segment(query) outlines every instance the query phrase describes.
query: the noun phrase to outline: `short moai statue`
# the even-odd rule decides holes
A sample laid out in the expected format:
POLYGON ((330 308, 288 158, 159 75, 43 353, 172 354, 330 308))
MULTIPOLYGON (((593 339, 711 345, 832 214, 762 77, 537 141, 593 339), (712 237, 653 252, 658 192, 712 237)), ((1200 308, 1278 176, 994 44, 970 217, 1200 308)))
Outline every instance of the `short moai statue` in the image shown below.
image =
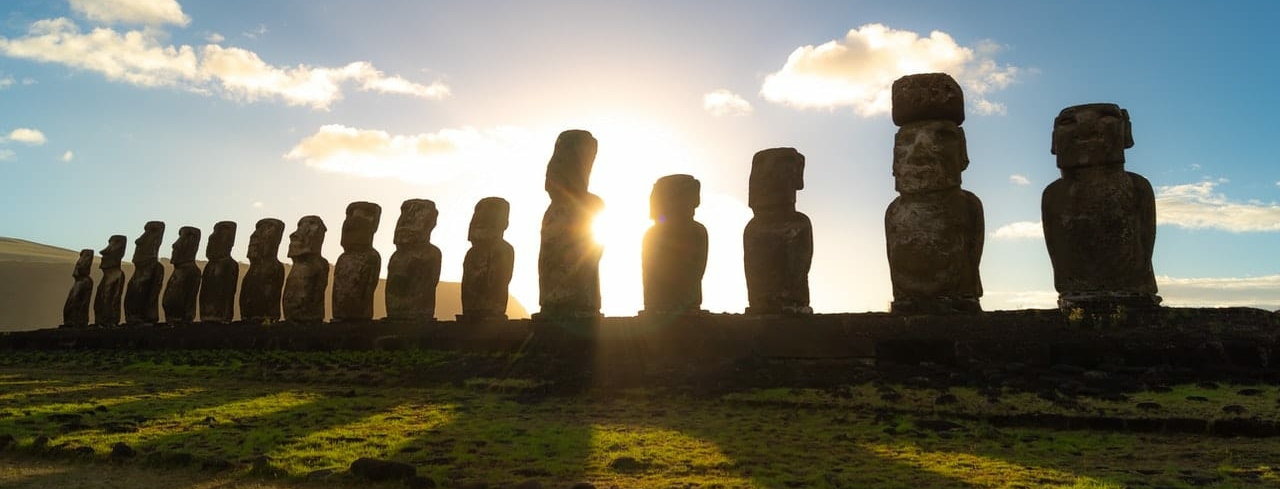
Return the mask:
POLYGON ((748 204, 754 215, 745 227, 743 235, 744 264, 749 304, 745 313, 754 315, 773 314, 811 314, 808 277, 813 255, 812 224, 806 215, 796 211, 796 191, 803 189, 804 156, 793 148, 773 148, 760 151, 754 155, 749 180, 748 204))
POLYGON ((895 136, 892 171, 899 196, 888 206, 885 216, 885 233, 893 296, 891 312, 901 314, 941 314, 980 311, 981 284, 979 266, 984 244, 984 218, 982 204, 975 195, 961 188, 961 174, 969 164, 965 134, 960 125, 964 119, 963 95, 959 84, 949 75, 942 73, 907 75, 894 82, 892 90, 893 120, 900 127, 895 136))
POLYGON ((560 133, 546 171, 545 188, 552 200, 543 217, 538 264, 540 296, 539 301, 541 310, 535 317, 582 319, 599 317, 601 303, 599 273, 599 263, 603 249, 595 240, 592 229, 595 217, 603 208, 603 201, 597 196, 588 192, 590 175, 598 147, 597 141, 588 131, 570 130, 560 133))
POLYGON ((239 277, 239 263, 230 256, 236 235, 237 225, 234 221, 220 221, 215 224, 206 245, 206 255, 207 261, 202 276, 199 297, 199 317, 202 322, 229 323, 234 319, 235 296, 239 277))
POLYGON ((344 250, 337 259, 334 269, 334 283, 332 293, 333 321, 366 321, 372 319, 375 288, 378 284, 381 268, 381 256, 373 247, 373 239, 380 222, 381 206, 368 202, 352 202, 347 208, 341 236, 341 245, 344 250))
POLYGON ((127 284, 124 299, 125 324, 155 324, 159 322, 160 295, 164 280, 164 266, 159 261, 159 249, 162 243, 166 224, 160 221, 149 221, 144 227, 144 233, 136 239, 133 259, 134 271, 127 284))
POLYGON ((509 295, 509 286, 513 272, 515 252, 513 246, 502 238, 509 224, 510 204, 504 199, 496 197, 486 197, 477 202, 469 227, 468 236, 471 246, 464 258, 461 287, 463 314, 456 316, 459 322, 472 322, 493 319, 505 319, 509 295))
POLYGON ((1156 211, 1153 188, 1145 177, 1125 170, 1125 150, 1134 144, 1129 113, 1114 103, 1095 103, 1064 108, 1054 121, 1051 150, 1061 171, 1061 178, 1048 185, 1042 196, 1042 220, 1044 236, 1053 268, 1055 287, 1059 294, 1059 306, 1064 310, 1079 308, 1089 311, 1114 312, 1118 307, 1153 308, 1160 303, 1152 265, 1152 257, 1156 233, 1156 211))
POLYGON ((640 313, 666 315, 702 312, 702 281, 708 258, 708 235, 705 227, 694 219, 695 210, 700 204, 700 182, 690 175, 679 174, 662 177, 655 182, 650 197, 650 216, 654 223, 646 232, 643 239, 641 262, 642 266, 644 310, 640 313))
POLYGON ((431 234, 437 223, 439 213, 433 201, 424 199, 410 199, 403 202, 393 238, 396 249, 389 259, 386 284, 385 303, 388 320, 430 321, 435 319, 436 293, 442 262, 441 250, 430 242, 431 234))
POLYGON ((249 267, 243 279, 240 289, 239 306, 242 320, 257 322, 275 322, 281 318, 281 294, 285 279, 285 268, 278 258, 279 248, 285 228, 284 221, 272 218, 263 218, 256 223, 254 232, 250 236, 247 252, 249 267))
POLYGON ((288 321, 309 323, 322 322, 325 317, 325 295, 329 279, 330 264, 321 254, 323 243, 327 228, 319 216, 310 215, 300 218, 297 228, 290 236, 288 255, 293 262, 284 286, 282 300, 284 319, 288 321))
POLYGON ((178 238, 172 245, 171 264, 174 268, 165 288, 162 303, 167 324, 191 324, 195 319, 201 282, 201 271, 195 260, 198 250, 201 234, 198 228, 188 226, 180 227, 178 238))
POLYGON ((62 327, 83 327, 88 326, 91 303, 94 282, 90 274, 93 262, 94 254, 93 249, 81 249, 73 271, 73 283, 64 305, 62 327))
POLYGON ((99 267, 102 271, 102 278, 96 290, 93 306, 94 310, 94 325, 105 327, 114 327, 120 323, 122 303, 122 293, 125 287, 125 277, 121 267, 121 262, 127 247, 127 237, 123 235, 114 235, 109 238, 108 245, 100 251, 101 259, 99 267))

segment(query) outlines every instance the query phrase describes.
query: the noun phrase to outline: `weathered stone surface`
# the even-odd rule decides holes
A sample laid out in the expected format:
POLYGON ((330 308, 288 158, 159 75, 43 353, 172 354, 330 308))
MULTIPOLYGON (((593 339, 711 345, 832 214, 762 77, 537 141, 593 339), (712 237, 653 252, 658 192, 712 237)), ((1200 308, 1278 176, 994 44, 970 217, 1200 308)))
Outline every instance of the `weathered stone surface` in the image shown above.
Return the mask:
POLYGON ((509 223, 510 204, 506 200, 496 197, 487 197, 477 202, 469 227, 468 240, 473 244, 464 257, 461 287, 463 314, 456 317, 460 321, 471 321, 489 319, 506 319, 509 286, 513 272, 515 254, 513 246, 502 238, 509 223))
POLYGON ((66 299, 63 312, 63 326, 70 327, 82 327, 89 325, 89 316, 94 282, 90 274, 93 261, 94 253, 93 249, 82 249, 75 265, 72 276, 74 281, 66 299))
POLYGON ((651 218, 655 222, 645 234, 642 249, 642 261, 644 300, 644 313, 676 314, 700 311, 702 299, 702 280, 706 267, 708 251, 708 235, 705 227, 694 219, 695 208, 700 204, 700 182, 690 175, 679 174, 664 176, 656 181, 651 192, 650 202, 651 218))
POLYGON ((964 131, 955 122, 941 118, 909 123, 900 128, 895 137, 893 168, 896 190, 901 194, 887 208, 885 218, 886 243, 894 298, 890 311, 897 313, 943 313, 980 311, 979 299, 982 295, 979 267, 984 241, 984 220, 981 202, 975 195, 960 188, 962 172, 969 164, 964 131))
POLYGON ((239 301, 241 319, 259 322, 274 322, 281 318, 281 294, 285 279, 285 268, 278 258, 279 247, 281 242, 285 225, 280 219, 265 218, 258 221, 250 238, 247 250, 247 257, 250 263, 242 282, 239 301))
POLYGON ((201 233, 198 228, 187 226, 179 228, 179 236, 172 246, 171 264, 174 268, 165 288, 162 302, 167 324, 187 324, 193 322, 196 314, 201 280, 201 271, 195 260, 198 249, 201 233))
POLYGON ((283 313, 286 320, 296 322, 322 322, 325 317, 325 293, 328 286, 330 264, 321 254, 321 250, 327 228, 319 216, 309 215, 300 219, 296 230, 290 236, 288 255, 293 262, 284 286, 282 298, 283 313))
POLYGON ((161 245, 166 224, 159 221, 149 221, 144 227, 144 233, 136 239, 133 257, 134 271, 127 284, 124 299, 125 323, 130 324, 154 324, 159 322, 160 295, 164 277, 164 267, 159 261, 159 249, 161 245))
POLYGON ((603 207, 603 201, 597 196, 588 192, 589 177, 598 148, 597 140, 586 130, 569 130, 561 133, 557 139, 554 151, 547 167, 545 188, 551 199, 542 222, 538 267, 541 311, 534 317, 598 317, 600 308, 599 262, 603 249, 595 241, 592 230, 593 219, 603 207))
POLYGON ((439 280, 442 258, 440 249, 430 242, 432 232, 436 226, 439 213, 433 201, 424 199, 410 199, 403 202, 394 233, 393 241, 397 248, 389 258, 385 297, 387 317, 393 320, 434 320, 436 301, 436 290, 439 280))
POLYGON ((902 126, 910 123, 933 120, 944 120, 953 122, 958 125, 963 123, 965 118, 963 93, 958 83, 950 76, 944 73, 926 73, 909 75, 896 79, 892 86, 892 119, 895 125, 902 126))
POLYGON ((807 216, 795 210, 795 193, 803 188, 804 156, 793 148, 773 148, 757 152, 753 158, 749 184, 748 204, 755 214, 743 230, 744 262, 749 304, 746 314, 810 314, 808 278, 813 252, 812 224, 807 216))
POLYGON ((202 275, 199 298, 199 315, 202 322, 228 323, 234 319, 235 296, 239 277, 239 263, 230 256, 236 235, 237 225, 234 221, 220 221, 215 224, 206 245, 206 255, 207 261, 202 275))
POLYGON ((372 246, 373 238, 380 224, 381 206, 368 202, 354 202, 348 205, 342 231, 341 242, 344 252, 336 259, 332 300, 333 321, 354 321, 371 319, 373 314, 373 298, 381 270, 381 256, 372 246))
POLYGON ((127 237, 122 235, 114 235, 109 238, 108 244, 100 253, 102 257, 99 266, 102 271, 103 276, 96 290, 93 306, 94 310, 94 323, 99 326, 109 327, 118 325, 121 317, 122 298, 125 282, 124 274, 121 268, 121 261, 126 250, 127 242, 127 237))
POLYGON ((1059 306, 1063 308, 1112 309, 1116 306, 1151 307, 1160 304, 1152 263, 1156 229, 1156 213, 1153 188, 1143 176, 1125 170, 1125 149, 1134 146, 1129 113, 1115 104, 1098 103, 1067 107, 1055 118, 1051 149, 1063 176, 1046 187, 1042 197, 1042 220, 1046 243, 1053 267, 1055 287, 1059 293, 1059 306))

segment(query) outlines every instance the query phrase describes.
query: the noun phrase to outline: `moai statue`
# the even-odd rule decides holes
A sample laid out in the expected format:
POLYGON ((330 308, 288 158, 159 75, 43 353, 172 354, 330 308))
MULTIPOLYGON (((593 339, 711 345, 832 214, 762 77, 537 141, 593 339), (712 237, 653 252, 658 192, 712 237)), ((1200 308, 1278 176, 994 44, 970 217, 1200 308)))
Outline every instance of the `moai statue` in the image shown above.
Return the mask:
POLYGON ((1054 121, 1051 149, 1063 176, 1046 187, 1042 197, 1042 219, 1044 235, 1054 272, 1055 287, 1059 294, 1059 306, 1064 310, 1083 308, 1087 310, 1113 311, 1119 306, 1145 308, 1155 307, 1160 303, 1152 265, 1152 257, 1156 231, 1156 211, 1152 185, 1143 177, 1125 170, 1124 150, 1134 145, 1129 113, 1114 103, 1094 103, 1064 108, 1054 121))
POLYGON ((86 327, 89 323, 89 315, 94 283, 90 273, 95 252, 91 249, 82 249, 76 262, 72 277, 74 281, 66 299, 63 312, 63 327, 86 327))
POLYGON ((599 317, 601 304, 599 274, 599 262, 603 249, 595 241, 592 230, 593 219, 604 206, 600 197, 588 192, 589 177, 598 148, 597 140, 586 130, 570 130, 560 133, 547 168, 545 186, 551 201, 544 215, 541 230, 541 242, 538 261, 541 310, 538 317, 579 318, 599 317))
POLYGON ((409 199, 402 203, 400 216, 397 222, 393 239, 396 249, 389 259, 385 298, 387 318, 393 320, 435 320, 436 293, 441 269, 442 258, 440 249, 430 242, 431 234, 437 223, 438 211, 433 201, 424 199, 409 199))
POLYGON ((984 217, 981 202, 975 195, 961 188, 961 173, 969 164, 965 135, 960 125, 965 118, 962 89, 951 76, 943 73, 906 75, 895 81, 892 88, 893 120, 900 127, 895 136, 892 171, 899 196, 888 206, 885 216, 885 233, 893 296, 891 312, 902 314, 939 314, 981 311, 979 299, 982 295, 979 267, 984 243, 984 217))
POLYGON ((240 315, 243 320, 258 322, 275 322, 281 318, 281 293, 285 280, 285 268, 278 258, 279 248, 285 228, 284 221, 272 218, 263 218, 256 223, 254 232, 250 236, 247 252, 249 267, 243 279, 240 289, 240 315))
POLYGON ((202 232, 196 227, 184 226, 179 229, 179 236, 172 246, 171 263, 174 269, 164 290, 162 303, 167 324, 191 324, 195 319, 201 282, 201 270, 195 261, 202 232))
POLYGON ((127 246, 127 237, 122 235, 114 235, 109 238, 108 245, 100 251, 101 257, 100 266, 103 276, 97 288, 93 304, 94 310, 95 324, 104 327, 114 327, 120 323, 122 298, 125 282, 124 274, 121 268, 121 262, 127 246))
POLYGON ((154 324, 159 322, 160 295, 164 277, 164 266, 159 261, 159 249, 162 243, 165 225, 162 221, 148 221, 144 227, 144 233, 135 240, 135 247, 133 258, 134 271, 128 282, 124 297, 124 311, 126 324, 154 324))
POLYGON ((643 237, 642 258, 644 309, 641 314, 681 314, 701 311, 703 276, 706 268, 708 252, 708 235, 705 227, 694 219, 695 210, 700 204, 700 182, 690 175, 678 174, 661 177, 654 183, 650 198, 650 215, 654 223, 643 237))
POLYGON ((503 239, 503 235, 509 224, 510 205, 506 200, 496 197, 486 197, 477 203, 469 226, 468 239, 472 244, 464 259, 461 285, 463 314, 457 316, 458 321, 467 322, 491 319, 505 319, 509 295, 509 286, 513 272, 515 252, 513 246, 503 239))
POLYGON ((291 234, 288 255, 294 262, 285 283, 282 298, 283 312, 285 320, 295 322, 322 322, 325 317, 325 293, 328 285, 330 264, 321 254, 322 246, 327 228, 319 216, 310 215, 300 218, 296 231, 291 234))
POLYGON ((754 154, 749 181, 748 205, 755 214, 745 227, 743 236, 744 262, 749 304, 746 314, 811 314, 808 278, 813 252, 812 226, 808 216, 795 210, 796 191, 803 189, 804 156, 792 148, 771 148, 754 154))
POLYGON ((201 322, 230 323, 234 318, 235 295, 239 278, 239 263, 230 256, 236 235, 237 225, 234 221, 220 221, 215 224, 206 245, 206 257, 208 261, 205 266, 202 277, 199 298, 199 314, 201 322))
POLYGON ((334 283, 332 293, 333 321, 366 321, 372 319, 373 311, 374 293, 379 281, 381 266, 381 256, 373 247, 373 238, 380 222, 381 206, 368 202, 352 202, 347 208, 341 236, 341 244, 344 250, 335 263, 334 283))

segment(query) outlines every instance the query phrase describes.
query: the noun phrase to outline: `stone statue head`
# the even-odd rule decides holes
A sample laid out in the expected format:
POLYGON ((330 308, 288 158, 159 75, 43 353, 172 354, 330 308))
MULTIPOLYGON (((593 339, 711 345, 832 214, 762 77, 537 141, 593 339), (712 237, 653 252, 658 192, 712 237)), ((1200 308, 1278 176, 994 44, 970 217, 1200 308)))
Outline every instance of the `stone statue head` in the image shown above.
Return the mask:
POLYGON ((320 217, 312 215, 301 217, 297 225, 297 229, 290 236, 290 241, 288 252, 289 258, 298 258, 312 255, 320 256, 327 227, 320 217))
POLYGON ((229 258, 234 244, 237 227, 237 224, 233 221, 220 221, 215 224, 207 242, 206 249, 206 258, 210 260, 229 258))
POLYGON ((958 125, 963 123, 965 118, 963 93, 958 83, 947 73, 925 73, 908 75, 895 80, 891 89, 892 119, 895 125, 902 126, 915 122, 930 120, 949 120, 958 125))
POLYGON ((795 202, 795 192, 804 188, 803 176, 805 161, 805 157, 793 148, 772 148, 757 152, 753 158, 749 181, 748 206, 754 209, 762 209, 793 206, 795 202))
POLYGON ((73 273, 73 277, 78 279, 90 276, 90 271, 94 256, 94 250, 90 249, 82 249, 79 254, 73 273))
POLYGON ((102 258, 100 262, 100 269, 119 268, 127 245, 127 237, 123 235, 113 235, 109 238, 108 245, 100 251, 102 258))
POLYGON ((281 220, 273 218, 263 218, 256 223, 254 232, 250 236, 247 252, 247 257, 252 261, 256 259, 270 259, 278 256, 279 246, 281 242, 285 225, 281 220))
POLYGON ((1124 164, 1124 150, 1134 145, 1130 119, 1127 111, 1112 103, 1093 103, 1074 106, 1063 109, 1055 119, 1052 136, 1051 153, 1057 156, 1057 166, 1061 169, 1111 164, 1124 164))
POLYGON ((144 227, 144 233, 135 240, 135 248, 132 261, 136 264, 141 263, 156 262, 159 257, 159 249, 162 243, 163 236, 165 229, 165 223, 160 221, 148 221, 144 227))
POLYGON ((700 182, 689 174, 676 174, 662 177, 657 180, 653 186, 650 197, 650 218, 658 222, 663 222, 669 219, 676 219, 689 220, 693 218, 696 209, 700 204, 700 182))
POLYGON ((587 193, 591 171, 598 148, 598 141, 586 130, 566 130, 558 136, 552 156, 547 166, 545 185, 545 189, 553 198, 560 195, 579 195, 587 193))
POLYGON ((432 231, 436 227, 439 213, 434 202, 426 199, 408 199, 402 203, 401 212, 396 224, 393 239, 393 243, 398 247, 417 247, 429 243, 432 231))
POLYGON ((907 124, 900 128, 895 135, 894 154, 892 171, 895 178, 895 189, 902 193, 917 193, 959 187, 961 183, 961 173, 969 164, 964 130, 952 121, 935 119, 907 124))
POLYGON ((346 217, 343 223, 340 243, 344 250, 353 251, 371 249, 374 235, 378 228, 380 222, 381 208, 378 204, 360 201, 350 203, 346 209, 346 217))
POLYGON ((197 228, 189 226, 184 226, 179 229, 179 234, 172 246, 171 263, 176 265, 194 262, 197 254, 201 231, 197 228))
POLYGON ((470 223, 468 233, 468 240, 472 242, 494 241, 502 239, 503 235, 509 224, 510 204, 504 199, 497 197, 486 197, 477 202, 470 223))

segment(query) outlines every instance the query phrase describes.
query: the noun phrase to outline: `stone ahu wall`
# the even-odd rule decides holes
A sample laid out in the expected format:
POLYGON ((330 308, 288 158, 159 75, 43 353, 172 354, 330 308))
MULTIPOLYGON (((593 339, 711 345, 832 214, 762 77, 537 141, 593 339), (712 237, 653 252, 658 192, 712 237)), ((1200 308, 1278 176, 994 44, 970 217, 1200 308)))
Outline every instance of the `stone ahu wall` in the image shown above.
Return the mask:
MULTIPOLYGON (((159 296, 167 272, 158 257, 166 223, 149 221, 134 245, 135 272, 126 284, 118 266, 127 244, 124 236, 112 236, 102 254, 103 278, 96 288, 88 273, 93 250, 82 250, 64 309, 65 327, 88 327, 91 300, 97 326, 156 325, 162 306, 169 324, 235 322, 233 302, 240 288, 241 323, 324 323, 330 264, 321 251, 328 227, 319 216, 303 216, 289 236, 288 256, 294 263, 287 277, 277 257, 286 223, 270 217, 257 222, 248 243, 249 269, 238 285, 238 265, 230 256, 236 237, 236 222, 218 222, 209 236, 203 273, 195 261, 202 231, 183 226, 173 247, 166 292, 159 296)), ((981 200, 961 186, 961 174, 968 166, 962 89, 948 74, 930 73, 904 76, 892 86, 892 121, 899 127, 893 143, 892 171, 899 196, 885 210, 885 233, 893 296, 891 313, 900 316, 980 313, 982 289, 979 271, 985 230, 981 200)), ((1063 311, 1107 315, 1118 310, 1153 310, 1159 303, 1151 261, 1157 219, 1152 187, 1144 177, 1124 170, 1124 150, 1134 145, 1129 113, 1115 104, 1097 103, 1067 107, 1054 119, 1051 147, 1063 176, 1045 189, 1042 202, 1044 234, 1063 311)), ((575 321, 600 319, 600 246, 592 237, 591 226, 604 201, 587 190, 599 142, 587 130, 568 130, 559 135, 546 170, 545 188, 551 199, 543 218, 538 261, 540 310, 534 320, 575 321)), ((796 207, 796 192, 804 188, 805 156, 793 148, 771 148, 757 152, 752 160, 748 204, 754 214, 742 233, 747 288, 747 316, 810 316, 808 275, 813 255, 813 225, 796 207)), ((707 229, 694 218, 701 186, 693 175, 665 175, 654 183, 650 202, 653 227, 645 234, 642 257, 644 317, 702 317, 702 280, 707 260, 707 229)), ((401 205, 388 270, 386 304, 389 321, 435 322, 435 294, 441 267, 441 251, 429 242, 439 213, 431 200, 410 198, 401 205)), ((472 245, 463 262, 463 312, 456 321, 467 323, 503 320, 516 251, 503 238, 511 205, 497 196, 477 202, 468 235, 472 245)), ((372 245, 384 211, 377 203, 355 202, 348 205, 340 236, 343 252, 335 261, 332 288, 333 322, 370 322, 383 256, 372 245)))

